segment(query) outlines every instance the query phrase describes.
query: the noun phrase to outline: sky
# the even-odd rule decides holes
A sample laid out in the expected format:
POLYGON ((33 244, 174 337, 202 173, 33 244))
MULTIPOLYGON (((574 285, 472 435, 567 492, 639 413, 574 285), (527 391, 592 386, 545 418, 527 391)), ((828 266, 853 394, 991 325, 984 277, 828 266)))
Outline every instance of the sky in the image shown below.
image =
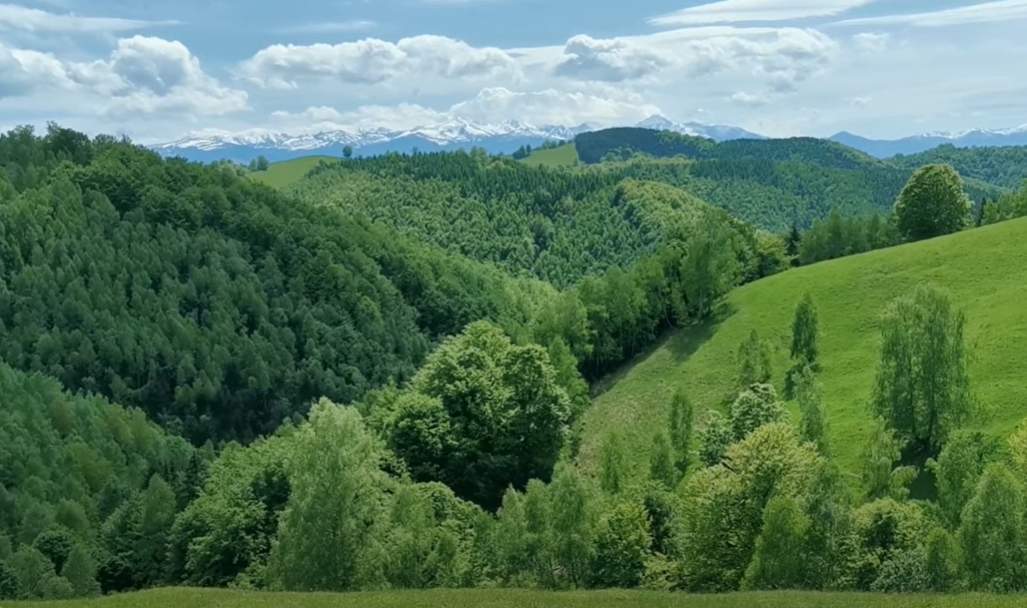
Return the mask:
POLYGON ((872 137, 893 138, 924 132, 1014 128, 1027 122, 1027 0, 309 0, 229 2, 222 0, 43 0, 6 3, 0 0, 0 129, 55 122, 93 134, 126 135, 144 144, 173 140, 192 132, 262 129, 295 132, 341 127, 405 129, 458 119, 494 123, 517 120, 537 125, 629 125, 658 113, 674 120, 737 126, 769 136, 828 135, 845 130, 872 137))

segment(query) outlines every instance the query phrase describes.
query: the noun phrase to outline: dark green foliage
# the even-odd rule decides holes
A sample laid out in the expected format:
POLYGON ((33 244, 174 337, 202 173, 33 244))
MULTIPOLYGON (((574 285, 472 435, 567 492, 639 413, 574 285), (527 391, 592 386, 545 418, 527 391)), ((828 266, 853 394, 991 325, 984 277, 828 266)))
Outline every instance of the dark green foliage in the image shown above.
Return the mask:
POLYGON ((1017 218, 1027 216, 1027 182, 1024 182, 1020 189, 1013 193, 1005 194, 995 201, 988 202, 981 211, 981 224, 992 224, 1017 218))
POLYGON ((969 180, 975 180, 1008 189, 1016 188, 1022 185, 1027 176, 1027 146, 1006 146, 961 148, 947 143, 925 152, 913 155, 901 155, 888 159, 890 163, 912 171, 927 165, 949 165, 969 180))
POLYGON ((806 551, 806 537, 810 522, 795 499, 787 497, 773 498, 768 504, 764 512, 763 527, 757 542, 753 558, 746 571, 742 584, 742 588, 754 590, 777 589, 800 589, 805 582, 808 565, 806 551))
POLYGON ((567 393, 558 385, 546 351, 537 346, 515 346, 500 328, 482 322, 470 325, 463 334, 446 342, 430 356, 411 384, 412 395, 399 396, 390 411, 373 414, 383 420, 382 426, 391 448, 404 460, 417 481, 443 481, 460 496, 489 508, 496 508, 506 487, 523 488, 530 478, 548 479, 563 443, 572 411, 567 393))
POLYGON ((623 502, 616 504, 600 521, 595 543, 595 554, 592 566, 592 586, 600 588, 629 588, 638 586, 645 571, 646 561, 650 554, 652 540, 648 515, 643 505, 632 502, 623 502))
POLYGON ((67 559, 61 571, 61 576, 69 582, 76 597, 91 597, 100 594, 100 586, 96 579, 97 573, 97 566, 94 559, 87 549, 80 544, 76 544, 71 550, 67 559))
POLYGON ((679 479, 677 470, 675 466, 670 443, 666 434, 661 432, 654 437, 650 452, 650 476, 652 480, 660 484, 667 489, 673 489, 679 479))
POLYGON ((948 435, 968 419, 972 409, 964 340, 965 317, 954 306, 947 295, 933 288, 920 287, 911 296, 895 300, 882 319, 882 355, 872 403, 874 413, 886 421, 903 442, 935 454, 941 449, 948 435))
POLYGON ((705 420, 698 433, 699 459, 706 466, 712 466, 717 464, 721 461, 729 446, 734 440, 734 434, 730 423, 725 417, 715 410, 709 410, 706 415, 705 420))
POLYGON ((244 178, 229 167, 207 167, 161 158, 145 150, 105 139, 80 142, 68 156, 76 164, 49 162, 54 135, 37 140, 18 132, 0 142, 0 159, 15 150, 43 159, 29 169, 17 169, 20 196, 0 206, 0 355, 14 367, 50 374, 72 390, 96 391, 124 404, 139 406, 160 422, 195 439, 251 438, 303 413, 322 394, 343 402, 359 399, 368 389, 410 377, 436 338, 453 333, 475 319, 505 317, 510 301, 505 278, 498 272, 414 246, 386 230, 332 210, 299 203, 244 178))
POLYGON ((869 216, 859 216, 845 217, 837 210, 833 210, 827 218, 815 221, 810 229, 803 235, 798 249, 800 262, 805 265, 897 245, 901 242, 902 238, 893 219, 876 213, 869 216))
POLYGON ((754 384, 740 393, 730 407, 731 428, 734 441, 740 441, 763 426, 781 421, 787 415, 783 405, 778 399, 777 394, 772 385, 766 384, 754 384))
POLYGON ((928 165, 916 171, 900 194, 896 202, 895 211, 898 228, 905 238, 914 241, 943 235, 961 230, 969 225, 971 204, 964 190, 962 179, 952 167, 947 165, 928 165))
POLYGON ((820 452, 826 456, 829 452, 829 447, 827 443, 827 427, 826 416, 821 388, 810 366, 806 365, 797 373, 794 381, 796 397, 798 403, 800 415, 800 435, 803 440, 815 444, 820 452))
POLYGON ((994 457, 997 450, 992 441, 982 433, 961 430, 952 434, 936 461, 929 462, 935 477, 939 504, 949 523, 953 527, 958 526, 963 509, 970 500, 987 465, 994 457))

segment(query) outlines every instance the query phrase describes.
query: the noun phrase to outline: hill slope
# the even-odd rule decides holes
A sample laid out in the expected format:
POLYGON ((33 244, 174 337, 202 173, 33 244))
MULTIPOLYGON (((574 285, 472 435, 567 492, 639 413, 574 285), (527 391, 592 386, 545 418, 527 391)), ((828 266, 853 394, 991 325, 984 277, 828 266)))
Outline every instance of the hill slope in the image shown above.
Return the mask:
POLYGON ((265 171, 251 172, 250 177, 259 182, 272 187, 282 189, 288 187, 304 178, 310 171, 324 161, 335 161, 338 157, 324 156, 308 156, 297 159, 274 163, 265 171))
POLYGON ((858 475, 860 452, 870 424, 867 408, 879 356, 879 318, 886 304, 924 282, 947 289, 967 316, 967 339, 971 355, 970 372, 973 390, 988 412, 974 425, 999 437, 1010 432, 1027 414, 1027 390, 1022 383, 1022 362, 1027 354, 1027 317, 1022 304, 1027 296, 1027 268, 1021 263, 1027 252, 1027 222, 1026 218, 937 239, 797 269, 742 287, 730 295, 720 322, 679 331, 613 380, 586 416, 581 459, 586 468, 594 465, 602 439, 613 430, 626 434, 635 464, 643 464, 654 433, 665 424, 667 406, 675 390, 683 387, 690 395, 700 416, 706 408, 721 407, 732 394, 738 346, 754 327, 773 345, 774 383, 781 389, 786 369, 793 307, 807 291, 812 294, 820 311, 822 370, 821 374, 832 448, 843 471, 850 476, 858 475))

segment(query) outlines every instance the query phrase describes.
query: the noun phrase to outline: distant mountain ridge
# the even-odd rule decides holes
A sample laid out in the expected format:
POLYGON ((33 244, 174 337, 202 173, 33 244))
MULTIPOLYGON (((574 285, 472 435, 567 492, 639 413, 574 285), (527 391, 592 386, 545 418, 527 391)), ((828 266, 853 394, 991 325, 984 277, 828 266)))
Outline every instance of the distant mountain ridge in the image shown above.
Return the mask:
POLYGON ((958 133, 929 133, 891 140, 870 139, 848 132, 841 132, 834 135, 829 139, 862 151, 877 158, 890 158, 900 154, 905 155, 918 154, 945 145, 952 145, 958 148, 993 147, 1027 146, 1027 124, 1013 129, 982 130, 976 129, 958 133))
MULTIPOLYGON (((559 126, 538 126, 518 121, 489 124, 455 118, 442 123, 406 130, 333 126, 321 129, 311 129, 295 132, 254 129, 235 132, 220 130, 200 130, 175 141, 151 146, 164 156, 181 156, 190 160, 206 162, 225 160, 246 163, 260 156, 274 162, 315 155, 341 155, 345 147, 351 147, 356 155, 372 156, 393 152, 408 153, 418 150, 422 152, 454 151, 481 148, 493 154, 509 154, 524 146, 536 147, 550 141, 568 141, 583 133, 595 130, 596 126, 585 124, 573 127, 559 126)), ((707 125, 695 122, 677 123, 657 114, 639 123, 638 127, 679 133, 712 139, 718 142, 737 139, 765 139, 741 128, 719 125, 707 125)))

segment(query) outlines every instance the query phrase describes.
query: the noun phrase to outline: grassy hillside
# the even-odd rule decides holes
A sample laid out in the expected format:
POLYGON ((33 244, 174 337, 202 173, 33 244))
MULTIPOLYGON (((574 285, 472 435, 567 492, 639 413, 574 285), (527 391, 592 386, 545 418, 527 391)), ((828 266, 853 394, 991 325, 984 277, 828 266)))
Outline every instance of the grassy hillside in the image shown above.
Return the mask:
POLYGON ((1009 433, 1027 414, 1027 389, 1022 382, 1022 363, 1027 355, 1027 314, 1022 304, 1027 298, 1027 270, 1022 261, 1027 253, 1027 220, 1017 220, 947 237, 797 269, 743 287, 730 294, 720 321, 676 332, 636 364, 615 377, 587 415, 581 458, 585 467, 594 465, 602 439, 613 430, 626 434, 636 463, 642 464, 654 433, 665 423, 667 405, 676 388, 685 388, 700 412, 709 407, 722 407, 732 394, 738 346, 754 327, 773 344, 775 381, 780 389, 786 369, 791 321, 795 305, 807 290, 819 307, 824 394, 833 451, 846 474, 857 475, 861 449, 869 427, 867 408, 879 355, 879 318, 887 303, 925 281, 949 290, 967 316, 967 338, 971 352, 970 375, 976 395, 988 411, 974 425, 997 436, 1009 433))
POLYGON ((523 162, 530 165, 557 166, 573 166, 577 165, 579 161, 577 151, 574 143, 569 143, 556 148, 536 150, 527 158, 523 162))
POLYGON ((271 165, 267 171, 261 171, 250 173, 251 178, 272 187, 281 189, 289 186, 304 178, 310 171, 324 161, 334 161, 338 158, 327 156, 311 156, 293 160, 275 163, 271 165))
POLYGON ((447 590, 384 592, 341 594, 319 593, 264 593, 224 590, 162 589, 93 600, 79 600, 56 602, 7 602, 4 607, 33 608, 162 608, 166 606, 187 606, 198 608, 430 608, 438 606, 449 608, 518 608, 527 606, 538 608, 836 608, 1009 608, 1023 605, 1024 596, 954 595, 881 595, 877 594, 785 592, 696 595, 677 593, 629 591, 553 592, 518 590, 447 590))

